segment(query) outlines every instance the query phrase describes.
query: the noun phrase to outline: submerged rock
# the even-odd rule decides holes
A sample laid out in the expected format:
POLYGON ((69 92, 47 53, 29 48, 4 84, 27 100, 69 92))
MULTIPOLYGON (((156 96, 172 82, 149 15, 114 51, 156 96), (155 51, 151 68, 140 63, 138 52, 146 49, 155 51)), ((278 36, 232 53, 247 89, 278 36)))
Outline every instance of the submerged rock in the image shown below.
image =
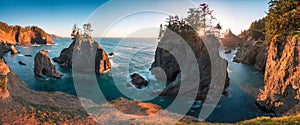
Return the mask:
POLYGON ((24 62, 20 61, 17 62, 21 65, 27 66, 26 65, 24 62))
POLYGON ((56 70, 56 66, 52 64, 52 63, 49 56, 48 55, 45 51, 41 51, 37 53, 35 57, 34 64, 34 72, 36 76, 41 77, 46 76, 55 78, 59 78, 58 79, 62 77, 62 76, 59 71, 56 70))
POLYGON ((273 41, 271 42, 268 50, 266 68, 264 79, 265 81, 265 85, 263 91, 258 95, 257 102, 258 105, 265 110, 275 112, 276 116, 280 116, 288 112, 292 112, 292 114, 297 114, 297 108, 299 112, 300 94, 299 95, 300 90, 300 85, 299 87, 300 79, 300 43, 300 39, 299 35, 294 37, 290 37, 285 41, 281 41, 281 43, 276 43, 273 41))
POLYGON ((146 81, 143 77, 136 73, 135 73, 131 75, 130 76, 132 84, 134 84, 136 88, 140 89, 144 86, 148 86, 148 81, 146 81))
POLYGON ((225 48, 225 50, 224 54, 229 54, 233 51, 229 48, 225 48))

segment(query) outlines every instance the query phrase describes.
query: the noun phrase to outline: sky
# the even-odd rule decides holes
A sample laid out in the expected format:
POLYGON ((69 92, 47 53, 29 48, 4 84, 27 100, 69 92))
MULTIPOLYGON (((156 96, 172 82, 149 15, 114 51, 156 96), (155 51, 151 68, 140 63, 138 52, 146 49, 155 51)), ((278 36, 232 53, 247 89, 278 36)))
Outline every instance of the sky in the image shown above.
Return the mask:
POLYGON ((248 29, 252 21, 265 17, 265 13, 268 9, 268 0, 110 0, 112 1, 104 0, 0 0, 0 21, 6 22, 10 25, 30 26, 35 25, 41 27, 48 33, 64 37, 69 37, 74 23, 81 25, 87 22, 91 22, 94 30, 93 36, 98 37, 124 37, 128 36, 139 37, 156 37, 158 33, 157 28, 158 30, 160 24, 165 22, 166 17, 171 14, 179 15, 179 17, 185 17, 189 7, 194 7, 201 3, 207 3, 214 12, 213 13, 225 30, 229 28, 236 34, 239 34, 243 29, 248 29))

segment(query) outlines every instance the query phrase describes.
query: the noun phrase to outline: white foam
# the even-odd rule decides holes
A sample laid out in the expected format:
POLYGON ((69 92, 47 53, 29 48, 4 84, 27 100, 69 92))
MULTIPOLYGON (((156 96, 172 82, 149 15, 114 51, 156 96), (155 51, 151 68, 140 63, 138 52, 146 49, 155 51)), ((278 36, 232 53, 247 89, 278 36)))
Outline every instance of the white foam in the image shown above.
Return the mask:
POLYGON ((112 65, 112 67, 117 67, 120 66, 112 61, 114 60, 110 60, 110 61, 112 65))

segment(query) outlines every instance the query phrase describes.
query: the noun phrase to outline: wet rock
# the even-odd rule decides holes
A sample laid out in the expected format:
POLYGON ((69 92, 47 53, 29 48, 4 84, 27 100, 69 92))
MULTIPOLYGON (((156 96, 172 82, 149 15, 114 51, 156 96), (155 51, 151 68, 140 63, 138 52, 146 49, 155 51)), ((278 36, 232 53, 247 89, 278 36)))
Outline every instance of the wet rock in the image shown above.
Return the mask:
POLYGON ((225 48, 225 50, 224 54, 229 54, 233 51, 231 49, 227 48, 225 48))
POLYGON ((147 86, 148 86, 148 81, 146 81, 143 77, 136 73, 135 73, 131 75, 130 74, 131 81, 133 85, 135 85, 136 88, 141 89, 144 85, 144 87, 147 86))
POLYGON ((116 53, 113 52, 109 53, 109 56, 114 56, 115 54, 116 53))
POLYGON ((19 54, 20 52, 16 49, 14 45, 10 45, 10 48, 11 54, 19 54))
POLYGON ((56 70, 56 66, 52 64, 52 63, 49 56, 48 55, 46 51, 41 51, 37 53, 35 57, 34 64, 34 72, 36 76, 41 77, 47 76, 48 77, 58 78, 58 79, 62 77, 62 76, 59 71, 56 70))
POLYGON ((27 57, 31 57, 33 56, 29 54, 27 54, 23 56, 27 57))
POLYGON ((17 62, 21 65, 27 66, 26 65, 24 62, 20 61, 17 62))

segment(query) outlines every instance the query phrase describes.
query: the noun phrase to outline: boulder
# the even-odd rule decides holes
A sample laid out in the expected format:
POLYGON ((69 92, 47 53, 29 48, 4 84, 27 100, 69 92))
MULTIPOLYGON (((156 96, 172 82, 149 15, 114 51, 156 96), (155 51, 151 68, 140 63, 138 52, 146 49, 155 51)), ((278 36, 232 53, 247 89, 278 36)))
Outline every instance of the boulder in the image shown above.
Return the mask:
POLYGON ((136 88, 140 89, 144 86, 148 86, 148 81, 146 81, 143 77, 136 73, 135 73, 131 75, 130 76, 132 84, 134 84, 136 88))
POLYGON ((229 48, 225 48, 225 50, 224 54, 229 54, 233 51, 229 48))
POLYGON ((47 76, 48 77, 58 78, 58 79, 62 77, 62 76, 59 71, 56 70, 56 66, 52 64, 52 63, 49 56, 48 56, 47 52, 43 51, 38 52, 35 56, 34 63, 34 72, 36 76, 41 77, 47 76))
POLYGON ((294 37, 290 37, 285 41, 275 42, 276 40, 272 41, 268 49, 267 59, 265 73, 264 77, 265 83, 264 89, 259 94, 257 98, 257 104, 263 109, 273 112, 278 116, 284 115, 286 113, 296 114, 300 110, 292 110, 296 108, 294 107, 299 107, 300 99, 300 84, 299 86, 300 80, 300 45, 299 47, 300 39, 299 35, 294 37))

